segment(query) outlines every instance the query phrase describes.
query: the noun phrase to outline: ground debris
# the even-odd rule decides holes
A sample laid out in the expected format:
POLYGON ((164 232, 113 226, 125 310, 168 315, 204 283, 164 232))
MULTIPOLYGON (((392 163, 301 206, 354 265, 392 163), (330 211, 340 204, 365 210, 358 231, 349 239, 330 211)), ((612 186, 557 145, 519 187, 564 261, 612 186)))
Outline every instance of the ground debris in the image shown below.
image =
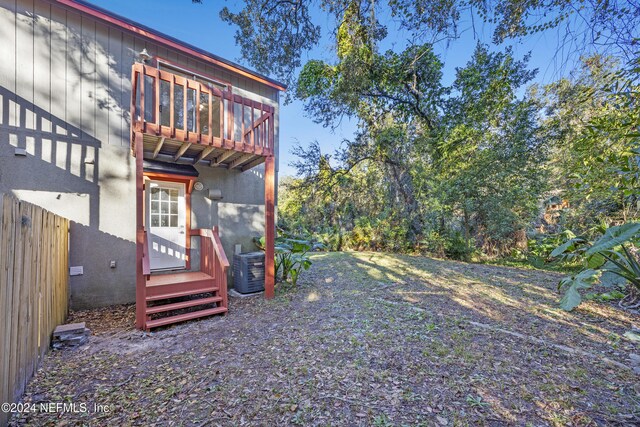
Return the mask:
POLYGON ((133 329, 134 307, 126 306, 73 313, 73 321, 84 321, 94 333, 80 351, 48 353, 22 401, 87 403, 88 412, 14 414, 11 425, 180 425, 260 425, 449 426, 550 425, 555 426, 638 425, 640 394, 637 375, 617 365, 637 366, 637 346, 622 336, 639 320, 637 315, 589 301, 570 314, 558 309, 557 274, 378 253, 315 253, 313 267, 301 277, 297 289, 279 290, 276 299, 231 299, 229 315, 176 325, 147 334, 133 329), (549 343, 581 351, 568 352, 549 343))

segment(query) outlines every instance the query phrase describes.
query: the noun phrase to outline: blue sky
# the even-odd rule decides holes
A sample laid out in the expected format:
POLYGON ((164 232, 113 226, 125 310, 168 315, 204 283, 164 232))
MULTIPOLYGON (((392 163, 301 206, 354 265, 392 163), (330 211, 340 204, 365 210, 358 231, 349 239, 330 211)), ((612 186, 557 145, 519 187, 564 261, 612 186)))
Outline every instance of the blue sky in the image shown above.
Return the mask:
MULTIPOLYGON (((190 0, 89 0, 94 4, 223 57, 241 63, 240 52, 234 41, 234 28, 219 20, 218 11, 225 5, 236 11, 240 4, 228 1, 205 0, 203 4, 192 4, 190 0)), ((330 152, 346 138, 351 138, 356 127, 354 122, 346 120, 334 131, 316 124, 304 114, 302 102, 296 101, 290 104, 281 106, 280 133, 280 175, 295 175, 295 170, 288 165, 295 157, 289 152, 297 142, 304 146, 314 140, 318 140, 324 152, 330 152)), ((530 67, 540 69, 536 81, 543 83, 557 79, 570 69, 555 53, 559 38, 557 31, 552 30, 529 38, 524 42, 511 42, 515 54, 519 59, 531 51, 530 67)), ((490 43, 492 28, 477 18, 474 20, 475 32, 471 30, 471 19, 461 22, 462 36, 448 46, 436 46, 436 51, 445 65, 443 84, 450 84, 455 76, 455 68, 464 66, 469 59, 478 40, 490 43)), ((318 48, 308 54, 308 59, 331 59, 330 38, 324 35, 318 48)), ((407 36, 390 25, 389 36, 381 48, 400 47, 406 43, 407 36)), ((317 23, 328 30, 331 23, 317 14, 317 23)), ((385 21, 385 15, 377 15, 381 22, 385 21)), ((566 51, 563 56, 570 54, 566 51)))

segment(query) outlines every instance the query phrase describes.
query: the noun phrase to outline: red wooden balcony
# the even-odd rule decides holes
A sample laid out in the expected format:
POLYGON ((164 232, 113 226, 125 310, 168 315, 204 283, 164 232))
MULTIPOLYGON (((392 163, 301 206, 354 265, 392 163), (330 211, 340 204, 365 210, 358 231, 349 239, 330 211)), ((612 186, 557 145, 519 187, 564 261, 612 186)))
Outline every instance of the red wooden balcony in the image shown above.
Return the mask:
POLYGON ((144 64, 134 64, 132 70, 132 93, 131 104, 132 132, 144 133, 144 158, 194 164, 205 163, 215 167, 246 170, 263 163, 266 157, 274 154, 274 107, 221 89, 207 82, 193 80, 144 64))

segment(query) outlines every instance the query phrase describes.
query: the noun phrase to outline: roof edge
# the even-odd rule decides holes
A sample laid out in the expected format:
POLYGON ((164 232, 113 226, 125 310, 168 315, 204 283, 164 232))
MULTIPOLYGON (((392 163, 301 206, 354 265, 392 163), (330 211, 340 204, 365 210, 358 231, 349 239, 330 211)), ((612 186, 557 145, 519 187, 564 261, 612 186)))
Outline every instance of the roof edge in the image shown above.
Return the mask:
POLYGON ((62 5, 101 20, 112 24, 150 40, 181 51, 192 56, 271 87, 284 92, 288 88, 285 84, 204 50, 153 29, 83 0, 49 0, 55 3, 62 5))

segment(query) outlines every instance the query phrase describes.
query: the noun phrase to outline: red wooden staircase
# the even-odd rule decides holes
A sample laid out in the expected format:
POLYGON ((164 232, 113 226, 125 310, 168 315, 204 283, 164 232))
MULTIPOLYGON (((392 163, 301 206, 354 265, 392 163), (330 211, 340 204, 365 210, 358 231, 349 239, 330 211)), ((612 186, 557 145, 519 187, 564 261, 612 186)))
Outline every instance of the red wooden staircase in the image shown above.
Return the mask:
POLYGON ((201 236, 200 251, 200 271, 165 274, 151 274, 149 267, 149 260, 146 253, 146 234, 145 238, 145 249, 142 261, 145 280, 145 294, 143 303, 144 313, 143 326, 145 330, 207 316, 226 313, 228 309, 227 290, 227 271, 229 264, 221 245, 217 230, 201 229, 192 231, 190 235, 201 236))

